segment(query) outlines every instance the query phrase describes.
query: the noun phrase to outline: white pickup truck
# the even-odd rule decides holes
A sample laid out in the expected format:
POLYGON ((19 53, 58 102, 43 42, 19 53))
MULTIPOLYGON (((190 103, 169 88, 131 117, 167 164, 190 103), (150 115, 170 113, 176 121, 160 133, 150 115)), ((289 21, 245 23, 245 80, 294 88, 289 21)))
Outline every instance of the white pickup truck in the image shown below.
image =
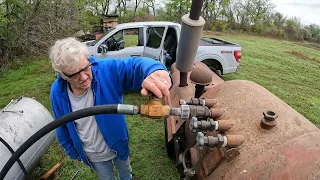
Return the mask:
MULTIPOLYGON (((180 24, 171 22, 156 21, 154 22, 137 22, 121 24, 117 25, 116 27, 111 29, 98 39, 97 40, 84 42, 89 46, 90 55, 100 58, 109 57, 122 58, 134 56, 138 56, 149 57, 160 61, 170 69, 170 66, 176 61, 177 51, 177 47, 180 38, 189 38, 187 37, 180 37, 181 26, 180 24)), ((203 62, 209 66, 214 72, 220 75, 238 71, 241 57, 241 46, 237 44, 216 38, 208 38, 204 37, 200 39, 198 49, 195 60, 203 62)))

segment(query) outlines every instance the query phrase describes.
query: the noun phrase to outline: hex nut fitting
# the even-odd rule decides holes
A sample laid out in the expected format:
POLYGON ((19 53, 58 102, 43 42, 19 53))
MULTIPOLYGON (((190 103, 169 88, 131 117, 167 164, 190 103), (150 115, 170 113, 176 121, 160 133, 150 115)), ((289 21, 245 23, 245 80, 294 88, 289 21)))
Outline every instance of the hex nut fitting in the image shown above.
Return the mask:
POLYGON ((271 111, 265 111, 263 112, 264 118, 268 121, 274 121, 278 116, 275 112, 271 111))
POLYGON ((264 117, 261 119, 261 123, 260 124, 263 129, 270 129, 276 126, 277 122, 276 120, 278 117, 278 115, 273 111, 264 111, 263 114, 264 117))

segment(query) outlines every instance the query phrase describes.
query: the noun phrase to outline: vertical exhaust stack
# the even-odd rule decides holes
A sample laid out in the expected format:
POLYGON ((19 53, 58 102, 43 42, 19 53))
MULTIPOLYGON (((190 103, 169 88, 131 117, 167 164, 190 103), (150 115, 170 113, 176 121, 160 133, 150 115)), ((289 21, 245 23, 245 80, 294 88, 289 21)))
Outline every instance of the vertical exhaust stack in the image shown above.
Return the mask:
POLYGON ((187 81, 187 74, 192 68, 195 58, 198 47, 199 42, 205 21, 200 15, 203 3, 203 0, 193 0, 192 3, 191 9, 189 14, 182 16, 182 24, 179 44, 178 49, 176 67, 180 72, 180 87, 188 86, 187 81))

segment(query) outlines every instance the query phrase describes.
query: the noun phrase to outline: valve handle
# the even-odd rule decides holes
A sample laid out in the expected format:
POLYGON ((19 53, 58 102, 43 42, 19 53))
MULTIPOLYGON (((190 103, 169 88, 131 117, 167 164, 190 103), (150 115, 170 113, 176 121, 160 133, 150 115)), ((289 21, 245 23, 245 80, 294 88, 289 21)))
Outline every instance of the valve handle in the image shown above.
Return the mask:
POLYGON ((192 132, 196 132, 199 127, 198 126, 198 121, 197 117, 192 117, 190 121, 190 125, 189 123, 190 127, 191 131, 192 129, 192 132))
POLYGON ((198 132, 196 139, 196 145, 197 145, 199 150, 202 150, 204 146, 205 142, 204 141, 204 134, 202 132, 198 132))

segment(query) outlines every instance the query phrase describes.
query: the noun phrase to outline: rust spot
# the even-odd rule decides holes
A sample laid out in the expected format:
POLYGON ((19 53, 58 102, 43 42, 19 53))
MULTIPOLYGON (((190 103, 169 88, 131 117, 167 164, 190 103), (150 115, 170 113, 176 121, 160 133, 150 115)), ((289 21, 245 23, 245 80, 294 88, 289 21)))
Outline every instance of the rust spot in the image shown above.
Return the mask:
MULTIPOLYGON (((212 152, 209 152, 202 162, 203 168, 206 175, 207 177, 219 164, 219 163, 223 157, 223 155, 218 148, 214 148, 212 152)), ((199 179, 206 179, 206 177, 202 177, 199 179)))
POLYGON ((229 135, 225 136, 227 137, 227 147, 237 147, 241 145, 245 142, 245 137, 241 135, 229 135))
POLYGON ((225 114, 226 110, 227 109, 219 109, 211 108, 211 116, 210 117, 214 119, 216 119, 220 117, 225 114))
POLYGON ((205 105, 210 108, 215 107, 217 107, 218 103, 218 100, 216 99, 205 99, 205 105))
POLYGON ((227 150, 225 154, 225 156, 228 162, 232 161, 235 157, 239 156, 240 153, 239 152, 236 148, 232 148, 228 150, 227 150))
POLYGON ((219 126, 219 131, 227 131, 231 128, 236 124, 235 121, 230 119, 231 120, 218 120, 219 126))

